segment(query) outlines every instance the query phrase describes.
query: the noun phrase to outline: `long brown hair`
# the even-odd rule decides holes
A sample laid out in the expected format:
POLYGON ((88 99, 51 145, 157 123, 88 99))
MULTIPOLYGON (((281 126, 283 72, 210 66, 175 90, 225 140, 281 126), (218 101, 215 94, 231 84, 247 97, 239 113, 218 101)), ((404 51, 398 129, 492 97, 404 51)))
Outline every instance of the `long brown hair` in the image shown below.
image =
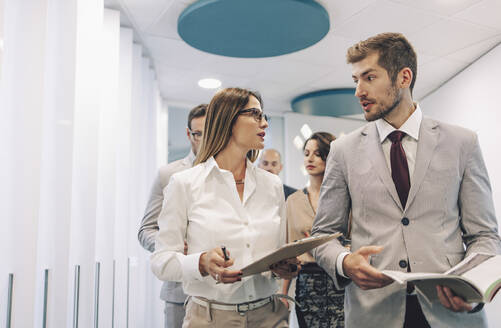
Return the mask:
MULTIPOLYGON (((208 106, 202 143, 200 150, 194 163, 194 165, 205 162, 211 157, 215 156, 226 147, 231 137, 233 125, 238 117, 239 110, 244 108, 248 104, 250 96, 254 96, 263 107, 261 96, 256 92, 240 88, 226 88, 217 92, 212 99, 208 106)), ((253 162, 258 158, 259 150, 251 150, 247 153, 247 157, 253 162)))

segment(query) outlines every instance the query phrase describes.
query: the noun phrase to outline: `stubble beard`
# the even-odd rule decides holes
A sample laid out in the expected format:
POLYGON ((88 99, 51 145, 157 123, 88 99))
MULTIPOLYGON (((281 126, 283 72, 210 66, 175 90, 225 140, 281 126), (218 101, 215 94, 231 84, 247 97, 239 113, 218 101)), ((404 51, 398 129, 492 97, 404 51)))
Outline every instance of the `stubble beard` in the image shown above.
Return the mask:
MULTIPOLYGON (((366 119, 369 123, 370 122, 383 118, 390 114, 400 103, 402 99, 402 96, 398 89, 392 84, 393 85, 389 87, 387 91, 387 95, 393 98, 393 102, 390 106, 386 106, 379 110, 371 116, 364 115, 366 119)), ((384 106, 384 102, 382 105, 384 106)))

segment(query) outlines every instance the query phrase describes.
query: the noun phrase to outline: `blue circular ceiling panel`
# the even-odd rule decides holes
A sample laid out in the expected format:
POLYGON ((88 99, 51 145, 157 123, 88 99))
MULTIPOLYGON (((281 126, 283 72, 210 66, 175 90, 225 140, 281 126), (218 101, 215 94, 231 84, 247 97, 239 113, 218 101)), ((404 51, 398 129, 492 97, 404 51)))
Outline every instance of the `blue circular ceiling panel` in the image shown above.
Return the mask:
POLYGON ((178 33, 185 42, 200 50, 214 54, 233 57, 252 58, 277 56, 297 51, 310 46, 321 40, 327 34, 330 25, 328 13, 321 5, 312 0, 200 0, 187 7, 178 18, 178 33))
POLYGON ((331 89, 318 91, 309 93, 299 96, 292 100, 291 105, 293 111, 304 114, 322 116, 329 116, 340 117, 350 115, 361 114, 362 110, 358 99, 354 96, 355 92, 355 88, 346 88, 344 89, 331 89))

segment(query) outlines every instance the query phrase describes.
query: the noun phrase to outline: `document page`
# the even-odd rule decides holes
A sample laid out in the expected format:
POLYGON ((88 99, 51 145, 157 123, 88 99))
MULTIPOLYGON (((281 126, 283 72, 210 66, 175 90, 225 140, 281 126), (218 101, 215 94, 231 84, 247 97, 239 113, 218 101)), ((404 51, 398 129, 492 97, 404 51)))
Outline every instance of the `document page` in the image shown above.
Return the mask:
POLYGON ((244 277, 263 272, 269 271, 269 267, 273 264, 283 260, 296 257, 340 236, 342 233, 337 233, 333 234, 305 238, 285 245, 256 261, 248 265, 241 269, 243 273, 242 277, 244 277))
POLYGON ((494 292, 496 287, 501 285, 501 256, 478 254, 479 255, 483 255, 488 258, 485 261, 472 268, 468 271, 462 274, 462 277, 474 282, 475 284, 482 292, 490 300, 492 292, 494 292))

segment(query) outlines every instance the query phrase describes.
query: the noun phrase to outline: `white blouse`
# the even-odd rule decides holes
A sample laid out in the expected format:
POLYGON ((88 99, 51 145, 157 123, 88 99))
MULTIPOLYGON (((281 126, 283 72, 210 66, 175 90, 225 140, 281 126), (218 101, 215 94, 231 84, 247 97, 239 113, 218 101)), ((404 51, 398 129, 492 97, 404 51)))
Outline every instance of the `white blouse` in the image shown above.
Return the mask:
POLYGON ((209 275, 203 278, 199 271, 199 258, 202 253, 216 247, 225 246, 236 263, 228 269, 237 270, 269 253, 285 243, 285 203, 282 183, 277 176, 256 167, 248 159, 244 183, 243 201, 240 200, 233 175, 230 171, 219 168, 214 157, 190 169, 174 174, 164 192, 164 204, 158 220, 160 230, 156 237, 156 250, 151 257, 151 266, 154 273, 159 279, 166 281, 182 281, 185 293, 192 296, 198 296, 224 303, 239 303, 251 301, 270 296, 277 291, 278 285, 268 272, 243 278, 242 281, 231 284, 219 284, 209 275), (184 239, 188 245, 188 255, 183 255, 184 239))

